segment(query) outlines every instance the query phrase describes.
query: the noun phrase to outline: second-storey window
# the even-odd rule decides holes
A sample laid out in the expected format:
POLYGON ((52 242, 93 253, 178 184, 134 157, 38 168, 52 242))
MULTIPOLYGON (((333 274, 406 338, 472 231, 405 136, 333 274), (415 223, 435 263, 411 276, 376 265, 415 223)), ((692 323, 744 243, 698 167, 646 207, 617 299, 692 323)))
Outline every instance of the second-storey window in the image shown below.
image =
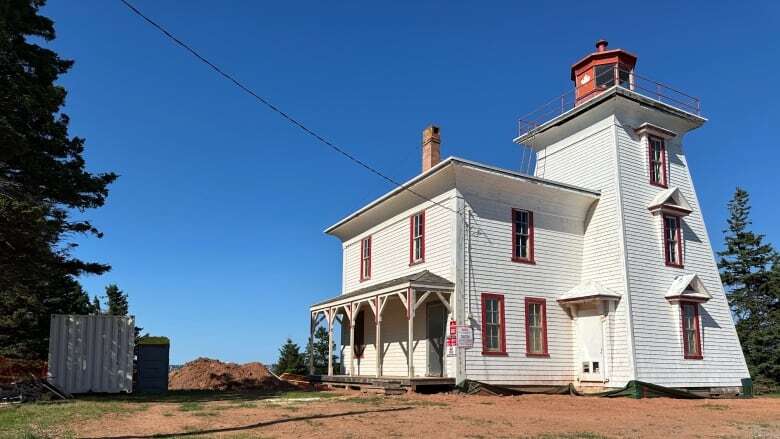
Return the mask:
POLYGON ((681 312, 684 357, 687 359, 702 359, 701 338, 699 320, 698 304, 690 302, 680 302, 681 312))
POLYGON ((667 187, 666 162, 666 153, 664 140, 660 138, 650 136, 648 139, 648 148, 650 179, 651 184, 663 187, 667 187))
POLYGON ((370 236, 361 240, 361 253, 360 280, 362 281, 370 279, 371 275, 371 255, 372 249, 371 238, 370 236))
POLYGON ((504 302, 503 296, 496 294, 482 294, 482 334, 483 354, 488 355, 498 355, 506 353, 505 342, 504 302))
POLYGON ((525 305, 526 329, 526 353, 530 356, 548 356, 547 343, 546 305, 546 299, 530 298, 525 298, 525 305))
POLYGON ((534 263, 534 238, 533 213, 526 210, 512 209, 512 259, 517 262, 534 263))
POLYGON ((683 267, 682 240, 680 221, 680 217, 669 215, 663 215, 664 231, 664 252, 666 265, 670 266, 679 267, 683 267))
POLYGON ((424 261, 425 255, 425 212, 423 211, 413 215, 410 219, 410 265, 424 261))

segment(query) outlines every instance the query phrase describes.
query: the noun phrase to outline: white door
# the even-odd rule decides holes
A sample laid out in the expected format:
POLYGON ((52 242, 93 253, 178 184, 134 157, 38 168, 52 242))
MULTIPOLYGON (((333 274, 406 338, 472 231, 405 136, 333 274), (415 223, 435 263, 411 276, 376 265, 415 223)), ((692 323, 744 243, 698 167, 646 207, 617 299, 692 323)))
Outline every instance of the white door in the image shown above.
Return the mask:
POLYGON ((603 381, 603 372, 604 368, 603 357, 603 330, 602 317, 596 306, 588 308, 580 308, 577 313, 576 322, 576 326, 578 349, 579 353, 577 366, 579 370, 580 381, 603 381))

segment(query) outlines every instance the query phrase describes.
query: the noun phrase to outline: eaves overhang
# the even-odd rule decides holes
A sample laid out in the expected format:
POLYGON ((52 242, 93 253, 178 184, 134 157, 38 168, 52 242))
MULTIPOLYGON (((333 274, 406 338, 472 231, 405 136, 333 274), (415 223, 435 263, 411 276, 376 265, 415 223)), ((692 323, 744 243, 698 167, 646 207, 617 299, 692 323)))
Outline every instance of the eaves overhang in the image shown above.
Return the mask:
MULTIPOLYGON (((429 170, 413 178, 378 198, 324 230, 324 233, 333 235, 339 228, 399 194, 408 190, 414 191, 414 187, 450 166, 458 165, 471 167, 501 175, 561 190, 577 193, 595 199, 600 198, 600 191, 594 190, 528 175, 512 170, 489 165, 457 157, 450 156, 429 170)), ((421 196, 421 201, 428 199, 421 196)))

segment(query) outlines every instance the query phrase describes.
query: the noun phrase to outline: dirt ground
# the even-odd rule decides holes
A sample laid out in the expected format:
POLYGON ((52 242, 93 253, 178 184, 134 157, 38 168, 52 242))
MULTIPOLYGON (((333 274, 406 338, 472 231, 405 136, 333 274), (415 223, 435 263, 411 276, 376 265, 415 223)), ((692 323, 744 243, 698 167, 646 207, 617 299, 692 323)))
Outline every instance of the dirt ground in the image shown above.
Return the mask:
POLYGON ((780 438, 780 398, 757 398, 750 400, 679 400, 662 398, 638 400, 541 395, 510 397, 447 395, 409 395, 388 397, 329 392, 298 393, 280 397, 247 396, 213 397, 184 401, 145 401, 143 409, 106 414, 99 418, 80 422, 70 426, 78 438, 216 437, 222 438, 351 437, 419 437, 442 438, 446 437, 487 438, 503 437, 542 438, 780 438))

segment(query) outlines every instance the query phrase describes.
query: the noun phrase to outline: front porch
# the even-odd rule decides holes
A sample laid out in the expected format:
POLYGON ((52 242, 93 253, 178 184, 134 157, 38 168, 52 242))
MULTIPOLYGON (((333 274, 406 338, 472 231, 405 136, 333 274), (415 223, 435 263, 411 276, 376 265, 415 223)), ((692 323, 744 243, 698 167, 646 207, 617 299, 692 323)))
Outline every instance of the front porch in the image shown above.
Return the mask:
POLYGON ((413 378, 403 377, 382 377, 360 376, 337 375, 333 376, 325 375, 313 375, 311 382, 327 385, 331 387, 338 387, 357 390, 380 390, 385 393, 392 393, 396 389, 399 393, 407 391, 415 392, 419 390, 449 388, 455 387, 455 378, 441 377, 417 377, 413 378))
POLYGON ((406 388, 414 388, 425 383, 429 385, 454 385, 454 366, 447 367, 446 349, 445 345, 447 323, 453 316, 453 283, 424 269, 418 273, 383 282, 315 304, 310 309, 310 332, 312 339, 316 327, 322 323, 326 326, 329 344, 327 374, 316 376, 312 357, 309 364, 310 372, 316 381, 335 385, 360 387, 397 385, 406 388), (334 328, 338 322, 341 327, 340 370, 334 370, 334 328))

